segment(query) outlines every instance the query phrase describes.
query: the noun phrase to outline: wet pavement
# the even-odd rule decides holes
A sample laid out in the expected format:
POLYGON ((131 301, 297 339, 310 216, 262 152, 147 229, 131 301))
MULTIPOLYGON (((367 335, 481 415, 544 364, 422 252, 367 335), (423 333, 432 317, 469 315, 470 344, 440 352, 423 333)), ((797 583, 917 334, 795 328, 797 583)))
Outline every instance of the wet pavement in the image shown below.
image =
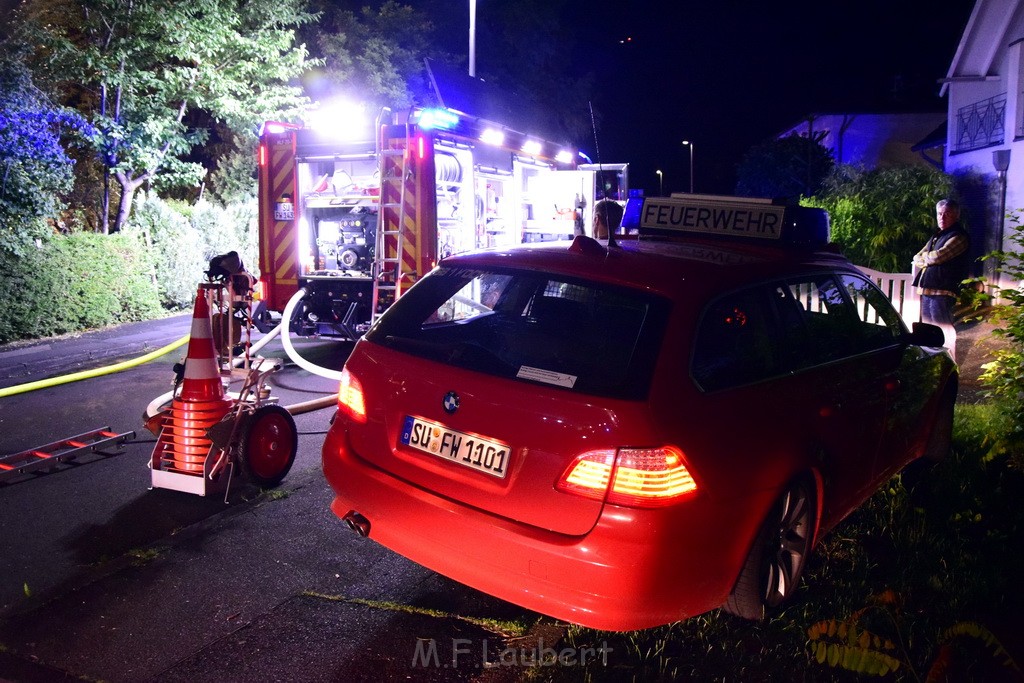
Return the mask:
MULTIPOLYGON (((156 440, 140 426, 140 413, 149 400, 169 389, 176 352, 132 370, 0 399, 1 452, 15 452, 111 420, 116 430, 137 429, 138 435, 121 454, 0 485, 0 681, 246 681, 519 680, 532 647, 557 645, 564 628, 534 614, 455 583, 351 532, 329 509, 331 494, 319 467, 319 453, 333 408, 296 415, 300 454, 281 486, 265 493, 235 478, 226 504, 221 493, 204 497, 150 486, 149 460, 156 440)), ((76 371, 145 353, 179 338, 190 322, 188 317, 164 322, 169 329, 141 343, 136 340, 152 326, 130 326, 81 336, 0 347, 0 386, 13 386, 50 376, 56 369, 76 371)), ((336 392, 336 383, 289 365, 270 381, 285 406, 336 392)), ((339 367, 344 358, 335 343, 321 341, 302 348, 323 364, 339 367)))

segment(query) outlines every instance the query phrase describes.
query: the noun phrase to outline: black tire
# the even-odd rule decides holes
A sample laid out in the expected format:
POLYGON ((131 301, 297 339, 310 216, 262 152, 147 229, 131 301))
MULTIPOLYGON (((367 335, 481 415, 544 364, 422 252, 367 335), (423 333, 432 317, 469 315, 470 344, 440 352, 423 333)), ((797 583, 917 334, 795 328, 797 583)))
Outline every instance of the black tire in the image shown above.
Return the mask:
POLYGON ((736 583, 723 608, 727 612, 746 619, 759 620, 763 618, 766 610, 780 606, 790 597, 799 583, 812 542, 814 523, 816 518, 814 489, 806 479, 800 479, 791 484, 773 506, 750 550, 736 583))
POLYGON ((239 463, 243 476, 253 483, 263 488, 271 488, 278 485, 286 475, 294 462, 297 450, 297 429, 293 418, 287 410, 277 405, 265 405, 258 408, 248 420, 238 446, 239 463))
POLYGON ((952 436, 956 395, 956 389, 950 389, 942 396, 933 421, 931 433, 923 454, 923 458, 931 462, 941 462, 949 456, 952 446, 952 436))

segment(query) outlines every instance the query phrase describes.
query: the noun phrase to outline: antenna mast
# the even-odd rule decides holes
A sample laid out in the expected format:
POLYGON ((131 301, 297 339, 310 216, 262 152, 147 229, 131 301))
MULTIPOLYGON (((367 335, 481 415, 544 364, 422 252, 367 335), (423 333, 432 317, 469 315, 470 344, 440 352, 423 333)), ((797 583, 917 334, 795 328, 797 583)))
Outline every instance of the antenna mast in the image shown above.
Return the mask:
MULTIPOLYGON (((603 183, 603 171, 597 133, 596 123, 593 110, 592 101, 588 101, 594 138, 595 148, 595 154, 597 158, 598 172, 598 180, 603 183)), ((608 232, 608 247, 616 247, 617 243, 614 236, 614 231, 609 224, 608 217, 607 208, 605 205, 605 210, 603 218, 604 223, 608 232)), ((595 197, 595 211, 597 202, 595 197)))

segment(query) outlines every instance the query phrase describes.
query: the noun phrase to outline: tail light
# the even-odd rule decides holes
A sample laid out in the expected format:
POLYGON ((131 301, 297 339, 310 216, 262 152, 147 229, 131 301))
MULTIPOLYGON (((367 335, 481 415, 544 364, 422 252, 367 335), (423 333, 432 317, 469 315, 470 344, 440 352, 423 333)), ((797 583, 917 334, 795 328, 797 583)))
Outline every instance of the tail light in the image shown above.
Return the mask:
POLYGON ((341 373, 338 396, 339 409, 356 422, 365 423, 367 419, 363 389, 361 383, 347 368, 343 368, 341 373))
POLYGON ((697 486, 684 461, 681 451, 671 446, 655 448, 629 448, 591 451, 578 456, 566 470, 556 485, 557 490, 594 499, 603 499, 610 503, 636 507, 658 507, 671 504, 696 491, 697 486))

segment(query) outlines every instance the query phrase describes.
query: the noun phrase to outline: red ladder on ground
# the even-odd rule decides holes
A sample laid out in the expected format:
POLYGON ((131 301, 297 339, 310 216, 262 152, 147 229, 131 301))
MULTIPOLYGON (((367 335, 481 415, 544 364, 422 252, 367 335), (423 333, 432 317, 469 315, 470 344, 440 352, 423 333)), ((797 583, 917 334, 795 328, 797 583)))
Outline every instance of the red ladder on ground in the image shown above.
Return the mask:
POLYGON ((0 483, 17 475, 41 469, 52 468, 62 462, 74 459, 89 453, 96 453, 106 456, 120 455, 123 451, 106 452, 102 449, 113 447, 121 447, 127 439, 134 438, 135 432, 118 433, 110 431, 110 427, 104 427, 72 437, 10 455, 0 457, 0 483))

